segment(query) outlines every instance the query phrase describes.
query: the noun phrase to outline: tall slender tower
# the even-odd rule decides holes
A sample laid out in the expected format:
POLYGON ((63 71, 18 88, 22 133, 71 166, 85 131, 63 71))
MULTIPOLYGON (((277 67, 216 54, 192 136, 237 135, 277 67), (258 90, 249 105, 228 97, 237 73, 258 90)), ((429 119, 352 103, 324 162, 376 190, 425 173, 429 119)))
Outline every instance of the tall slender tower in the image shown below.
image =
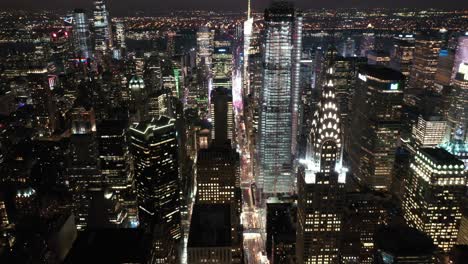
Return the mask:
POLYGON ((86 14, 84 10, 80 9, 76 9, 74 12, 74 25, 73 23, 74 40, 75 50, 78 57, 85 59, 92 57, 91 45, 90 40, 90 32, 86 14))
POLYGON ((300 56, 301 32, 302 18, 294 8, 292 3, 281 1, 274 1, 269 9, 265 10, 265 20, 266 24, 265 35, 265 44, 263 54, 263 86, 260 97, 259 144, 258 148, 259 162, 259 173, 256 180, 265 194, 286 193, 295 191, 294 178, 292 174, 292 152, 295 148, 297 128, 297 108, 299 92, 299 63, 296 59, 300 56))
POLYGON ((95 0, 94 3, 93 19, 95 36, 95 50, 105 52, 113 47, 112 28, 109 13, 107 9, 105 0, 95 0))
POLYGON ((342 227, 342 216, 344 197, 344 188, 347 169, 342 167, 342 139, 337 101, 333 80, 334 69, 331 65, 327 70, 326 77, 318 107, 315 113, 308 144, 309 148, 306 160, 302 162, 304 166, 300 167, 298 178, 298 204, 297 251, 298 263, 338 263, 338 256, 340 236, 342 227))

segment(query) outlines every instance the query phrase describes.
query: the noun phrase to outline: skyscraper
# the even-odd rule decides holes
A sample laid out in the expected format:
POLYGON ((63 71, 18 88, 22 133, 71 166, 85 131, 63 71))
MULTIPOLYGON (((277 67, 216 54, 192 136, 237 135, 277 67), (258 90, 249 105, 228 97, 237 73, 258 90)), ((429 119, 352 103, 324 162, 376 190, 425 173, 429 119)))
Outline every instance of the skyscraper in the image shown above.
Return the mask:
POLYGON ((91 36, 88 23, 87 17, 85 11, 81 9, 76 9, 74 12, 74 22, 73 27, 75 47, 76 54, 79 59, 87 59, 92 57, 91 41, 90 38, 91 36))
POLYGON ((127 122, 118 120, 102 120, 97 126, 97 135, 99 162, 101 173, 108 188, 114 192, 119 202, 123 205, 127 212, 130 226, 134 227, 137 223, 137 212, 134 189, 134 180, 130 164, 130 154, 128 149, 127 134, 126 136, 127 126, 127 122))
POLYGON ((467 176, 463 162, 459 160, 454 156, 443 149, 437 148, 423 148, 418 151, 410 165, 410 174, 405 183, 405 191, 403 203, 404 216, 409 225, 416 228, 425 233, 433 239, 434 243, 445 252, 449 252, 457 241, 458 231, 462 214, 462 200, 466 192, 467 176))
MULTIPOLYGON (((199 149, 196 167, 197 175, 197 189, 196 206, 204 206, 208 210, 221 205, 225 205, 230 217, 229 224, 229 229, 230 253, 231 263, 241 263, 242 255, 242 233, 240 220, 241 206, 240 179, 240 170, 239 155, 233 150, 229 144, 220 145, 214 144, 207 149, 199 149)), ((195 219, 195 224, 200 219, 195 219)))
POLYGON ((408 87, 412 89, 421 89, 425 90, 433 88, 439 55, 442 45, 442 40, 434 36, 422 35, 417 38, 415 42, 415 46, 413 58, 413 65, 410 72, 410 76, 409 80, 408 87))
POLYGON ((181 236, 180 223, 180 202, 178 168, 178 148, 176 136, 175 120, 161 115, 158 119, 153 119, 150 121, 144 121, 132 126, 129 131, 131 144, 130 149, 134 159, 134 166, 140 224, 145 228, 152 232, 155 225, 164 225, 166 234, 177 241, 181 236))
POLYGON ((206 27, 202 27, 197 33, 196 35, 197 39, 197 48, 196 65, 199 67, 205 66, 209 69, 211 69, 212 58, 214 45, 214 33, 211 31, 206 27))
POLYGON ((344 188, 347 169, 342 167, 342 154, 343 144, 335 89, 332 77, 335 72, 333 67, 328 67, 318 108, 315 112, 309 139, 306 161, 303 161, 304 167, 300 167, 298 178, 298 213, 297 236, 297 255, 298 263, 338 263, 338 258, 342 228, 342 216, 344 205, 344 188))
POLYGON ((348 148, 351 168, 356 179, 360 182, 374 189, 389 189, 391 184, 391 171, 393 167, 398 136, 400 131, 401 123, 401 111, 403 100, 403 89, 404 77, 400 72, 380 66, 372 65, 368 65, 361 67, 358 76, 358 82, 353 99, 353 113, 351 121, 350 138, 348 148))
POLYGON ((415 49, 414 43, 407 40, 395 39, 395 43, 392 52, 391 56, 390 67, 401 72, 404 76, 409 76, 413 59, 414 47, 415 49))
POLYGON ((93 21, 94 29, 95 49, 96 51, 105 52, 113 48, 112 27, 111 22, 108 10, 106 6, 106 0, 94 0, 93 21))
POLYGON ((212 60, 213 89, 219 87, 223 87, 228 89, 232 89, 232 79, 233 61, 232 48, 231 50, 232 43, 227 39, 216 39, 214 42, 214 48, 212 60))
POLYGON ((468 63, 468 32, 464 32, 464 34, 458 38, 458 40, 455 55, 454 63, 453 65, 452 78, 456 78, 456 74, 457 74, 461 63, 468 63))
POLYGON ((89 211, 93 193, 102 189, 103 179, 99 172, 98 161, 98 155, 96 137, 96 127, 93 109, 77 108, 73 108, 70 114, 72 125, 69 148, 70 148, 65 175, 65 183, 72 195, 74 202, 73 209, 76 220, 77 230, 85 229, 88 223, 89 211))
POLYGON ((224 144, 227 140, 234 141, 234 113, 232 99, 232 91, 222 87, 220 87, 213 90, 211 94, 211 104, 210 109, 212 121, 213 128, 212 129, 212 139, 214 139, 217 144, 224 144))
POLYGON ((292 174, 292 153, 295 149, 298 123, 299 79, 301 43, 302 17, 294 8, 292 3, 281 1, 274 1, 270 7, 265 12, 266 27, 265 32, 264 62, 263 75, 263 86, 260 97, 259 148, 258 146, 259 172, 257 179, 258 186, 265 194, 294 192, 294 178, 292 174))
POLYGON ((453 81, 453 99, 448 114, 448 120, 450 124, 451 134, 452 134, 451 138, 459 137, 461 140, 466 142, 468 139, 467 135, 468 123, 468 62, 460 64, 454 80, 453 81))

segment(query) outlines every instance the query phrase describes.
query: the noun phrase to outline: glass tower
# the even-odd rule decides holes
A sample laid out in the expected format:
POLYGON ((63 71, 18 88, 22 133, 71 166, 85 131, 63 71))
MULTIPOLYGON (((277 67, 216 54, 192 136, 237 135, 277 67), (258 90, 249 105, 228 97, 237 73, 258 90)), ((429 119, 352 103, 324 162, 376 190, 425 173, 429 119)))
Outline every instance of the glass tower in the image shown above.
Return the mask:
POLYGON ((95 50, 104 52, 113 46, 112 31, 111 23, 108 10, 107 10, 105 0, 95 0, 94 3, 94 13, 93 11, 94 18, 93 23, 94 21, 95 43, 95 50))
POLYGON ((92 56, 90 40, 90 33, 89 26, 87 22, 87 17, 85 11, 81 9, 76 9, 74 12, 74 29, 73 27, 75 46, 75 50, 80 59, 84 59, 91 58, 92 56))
POLYGON ((291 3, 280 1, 275 1, 270 8, 266 10, 265 15, 266 26, 265 33, 265 43, 263 57, 263 86, 260 96, 260 114, 258 154, 259 158, 259 172, 257 176, 257 182, 265 193, 283 193, 295 191, 294 178, 291 173, 292 165, 292 157, 291 153, 294 149, 297 130, 297 116, 299 89, 299 61, 301 45, 301 34, 302 18, 297 13, 291 3))

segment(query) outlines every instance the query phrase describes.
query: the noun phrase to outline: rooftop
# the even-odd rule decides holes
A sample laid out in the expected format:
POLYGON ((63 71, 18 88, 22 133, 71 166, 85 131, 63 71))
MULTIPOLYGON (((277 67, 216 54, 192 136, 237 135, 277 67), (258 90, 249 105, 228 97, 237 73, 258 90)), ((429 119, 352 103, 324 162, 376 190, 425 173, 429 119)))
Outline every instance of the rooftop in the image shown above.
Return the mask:
POLYGON ((369 76, 383 80, 392 81, 399 81, 404 79, 404 75, 400 72, 393 69, 389 68, 379 65, 363 65, 360 69, 359 73, 360 72, 369 76))
POLYGON ((100 229, 98 230, 87 230, 80 233, 68 255, 64 262, 65 264, 84 263, 107 263, 111 264, 124 263, 146 263, 147 257, 151 248, 151 242, 141 229, 100 229))
POLYGON ((423 148, 419 150, 422 154, 428 158, 437 165, 463 165, 464 163, 446 150, 441 148, 423 148))
POLYGON ((209 204, 211 205, 203 204, 194 205, 192 219, 190 227, 188 246, 189 248, 194 247, 227 247, 231 245, 231 232, 230 209, 230 205, 226 204, 209 204))
POLYGON ((433 243, 432 239, 423 233, 413 228, 397 225, 399 226, 386 226, 377 231, 375 236, 376 248, 378 249, 397 256, 420 256, 433 254, 436 249, 435 245, 433 243))

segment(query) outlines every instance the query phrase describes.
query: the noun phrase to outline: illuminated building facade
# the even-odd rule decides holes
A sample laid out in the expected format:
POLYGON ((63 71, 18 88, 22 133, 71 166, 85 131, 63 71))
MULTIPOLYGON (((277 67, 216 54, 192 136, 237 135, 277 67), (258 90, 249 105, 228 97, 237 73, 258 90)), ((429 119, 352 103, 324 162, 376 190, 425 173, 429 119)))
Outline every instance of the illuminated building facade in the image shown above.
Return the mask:
POLYGON ((271 6, 265 12, 265 18, 266 24, 263 69, 263 86, 260 95, 260 109, 258 153, 259 171, 257 178, 258 187, 266 194, 294 192, 295 188, 295 180, 292 174, 292 152, 295 148, 297 131, 299 90, 299 78, 301 43, 302 18, 290 3, 281 1, 274 1, 271 6))
POLYGON ((73 26, 74 38, 75 52, 79 59, 87 59, 93 57, 91 46, 91 35, 88 23, 87 16, 84 10, 80 9, 76 9, 74 12, 74 22, 73 26))
POLYGON ((350 136, 348 150, 351 168, 357 180, 363 184, 375 189, 389 189, 391 185, 391 173, 394 163, 397 140, 401 126, 401 112, 403 101, 403 89, 404 77, 401 73, 391 69, 375 65, 365 65, 359 70, 357 86, 355 92, 352 105, 353 113, 351 120, 350 136))
POLYGON ((175 120, 161 115, 158 119, 153 119, 150 121, 141 122, 130 127, 129 131, 130 137, 130 150, 133 156, 134 162, 134 168, 140 224, 145 228, 151 231, 157 225, 164 223, 166 228, 167 235, 176 241, 181 237, 180 222, 180 208, 178 152, 178 148, 176 135, 175 120))
POLYGON ((198 152, 197 165, 197 203, 202 204, 208 204, 229 203, 236 207, 240 206, 240 198, 238 194, 239 182, 239 155, 228 146, 224 145, 225 146, 213 146, 207 149, 202 149, 198 152))
POLYGON ((214 47, 214 32, 205 27, 203 27, 197 32, 196 36, 197 40, 196 66, 201 67, 205 66, 209 69, 211 69, 213 51, 214 47))
POLYGON ((112 49, 113 45, 112 28, 111 22, 108 10, 106 6, 106 0, 94 0, 93 21, 94 29, 95 51, 105 52, 112 49))
POLYGON ((298 182, 298 209, 297 242, 296 248, 298 263, 338 263, 340 243, 342 228, 342 215, 344 207, 344 189, 347 169, 342 166, 342 156, 343 144, 335 89, 332 77, 335 71, 333 67, 329 67, 326 72, 326 76, 317 110, 314 115, 308 145, 307 159, 301 163, 305 165, 299 169, 298 182))
POLYGON ((408 87, 412 89, 425 89, 423 90, 433 89, 433 86, 437 69, 437 65, 442 44, 442 40, 434 36, 424 36, 426 35, 418 37, 415 41, 415 47, 413 55, 413 65, 410 72, 411 72, 408 84, 408 87))
POLYGON ((113 120, 102 120, 97 126, 97 135, 100 170, 106 184, 111 191, 114 192, 119 203, 123 205, 126 210, 129 220, 130 226, 135 227, 137 223, 137 211, 134 190, 134 181, 132 172, 130 166, 130 154, 128 149, 127 134, 126 135, 127 126, 125 121, 113 120))
POLYGON ((343 220, 343 233, 341 243, 341 251, 340 253, 343 263, 374 264, 375 234, 379 227, 387 223, 389 218, 385 205, 390 203, 391 196, 371 191, 362 191, 358 192, 347 192, 343 220))
POLYGON ((409 225, 416 228, 431 237, 435 244, 445 252, 449 252, 455 244, 457 240, 461 217, 462 217, 462 200, 466 192, 467 176, 463 162, 445 150, 438 148, 422 148, 416 154, 410 164, 410 172, 408 177, 405 182, 405 192, 403 202, 404 217, 409 225))
POLYGON ((205 206, 207 207, 219 205, 227 205, 230 217, 229 238, 231 251, 230 254, 231 263, 241 263, 242 255, 242 233, 240 220, 241 204, 240 181, 240 173, 239 156, 236 151, 232 149, 229 144, 219 145, 214 144, 207 149, 199 149, 196 167, 197 172, 197 188, 196 205, 205 206))
POLYGON ((460 64, 464 63, 468 63, 468 32, 464 32, 464 35, 459 37, 458 40, 455 55, 452 74, 452 79, 455 79, 457 74, 459 70, 460 64))
POLYGON ((228 89, 232 89, 232 79, 233 61, 233 57, 231 48, 232 44, 229 40, 214 40, 214 47, 212 59, 212 67, 213 85, 213 89, 216 89, 218 87, 223 87, 228 89))
POLYGON ((415 148, 422 148, 435 147, 443 143, 447 134, 448 130, 448 126, 447 121, 440 116, 430 116, 426 117, 421 115, 418 118, 417 123, 413 126, 412 131, 412 138, 415 148))
POLYGON ((413 55, 415 47, 413 42, 406 40, 396 39, 392 51, 391 56, 390 67, 401 72, 403 75, 408 76, 410 75, 411 68, 413 60, 413 55))
POLYGON ((451 106, 448 113, 448 120, 450 124, 452 138, 457 137, 466 142, 467 140, 468 118, 468 62, 459 65, 459 68, 455 78, 453 81, 453 88, 454 88, 451 106), (457 133, 462 133, 461 135, 457 135, 457 133))

